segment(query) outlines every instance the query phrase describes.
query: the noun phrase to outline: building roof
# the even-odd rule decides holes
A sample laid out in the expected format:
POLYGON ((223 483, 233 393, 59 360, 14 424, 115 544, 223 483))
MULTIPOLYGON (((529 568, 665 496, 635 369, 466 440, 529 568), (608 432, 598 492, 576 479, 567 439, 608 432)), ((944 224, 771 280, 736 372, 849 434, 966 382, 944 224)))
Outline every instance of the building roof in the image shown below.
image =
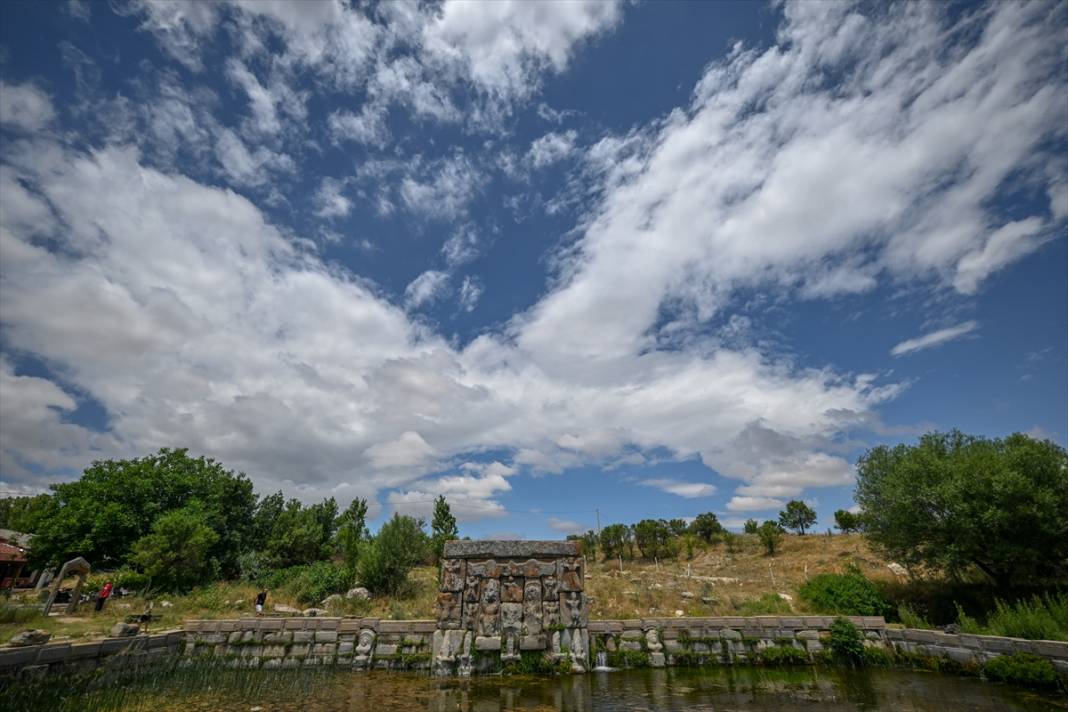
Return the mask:
POLYGON ((0 542, 0 562, 24 562, 27 560, 25 551, 19 547, 6 543, 0 542))

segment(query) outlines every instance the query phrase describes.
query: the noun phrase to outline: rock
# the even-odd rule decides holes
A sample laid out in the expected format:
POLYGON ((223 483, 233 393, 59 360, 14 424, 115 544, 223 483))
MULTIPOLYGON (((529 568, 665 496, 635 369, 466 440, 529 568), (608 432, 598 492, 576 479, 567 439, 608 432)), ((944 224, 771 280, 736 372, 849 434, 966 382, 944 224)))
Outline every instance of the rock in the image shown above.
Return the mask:
POLYGON ((273 610, 277 612, 291 614, 300 614, 301 612, 299 609, 289 606, 282 604, 277 604, 273 606, 273 610))
POLYGON ((705 597, 701 597, 702 604, 703 603, 708 604, 712 604, 715 600, 711 597, 703 596, 705 597))
POLYGON ((792 602, 793 598, 789 594, 783 593, 782 593, 781 592, 777 594, 779 598, 783 600, 788 602, 792 602))
POLYGON ((133 623, 127 623, 119 622, 112 627, 109 633, 110 637, 131 637, 135 636, 140 632, 140 628, 139 624, 133 623))
POLYGON ((685 591, 680 594, 682 598, 687 599, 692 599, 696 596, 691 592, 685 591))
POLYGON ((329 608, 340 606, 344 599, 340 594, 332 594, 321 601, 321 606, 326 609, 331 609, 329 608))
POLYGON ((678 610, 678 609, 674 612, 676 617, 683 617, 685 614, 683 610, 678 610))
POLYGON ((43 644, 49 642, 51 635, 48 631, 37 629, 28 629, 13 637, 8 644, 13 647, 23 647, 43 644))
POLYGON ((907 569, 903 566, 895 562, 892 562, 886 565, 891 571, 893 573, 898 576, 906 576, 908 573, 907 569))
POLYGON ((944 633, 951 634, 958 634, 961 632, 959 624, 952 623, 945 625, 942 629, 944 633))
POLYGON ((372 597, 367 587, 358 586, 351 589, 345 594, 345 598, 348 599, 368 600, 372 597))
POLYGON ((301 615, 308 617, 314 617, 321 616, 327 614, 327 611, 319 608, 311 607, 301 611, 301 615))
POLYGON ((161 607, 165 608, 172 607, 173 603, 165 600, 160 603, 161 607))

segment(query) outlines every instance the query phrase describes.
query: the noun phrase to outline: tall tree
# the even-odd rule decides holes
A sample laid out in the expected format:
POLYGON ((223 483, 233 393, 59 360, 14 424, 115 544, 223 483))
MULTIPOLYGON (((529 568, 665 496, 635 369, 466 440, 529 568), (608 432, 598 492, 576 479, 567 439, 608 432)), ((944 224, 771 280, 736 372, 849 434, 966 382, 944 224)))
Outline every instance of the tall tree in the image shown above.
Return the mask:
POLYGON ((923 436, 917 445, 880 446, 869 451, 859 459, 855 500, 861 507, 865 534, 882 552, 906 565, 923 564, 957 573, 973 565, 1002 586, 1068 575, 1068 452, 1051 441, 1015 434, 1002 439, 989 439, 953 431, 946 433, 933 432, 923 436))
POLYGON ((834 514, 836 525, 843 533, 857 532, 860 528, 860 519, 859 515, 844 509, 839 509, 834 514))
POLYGON ((368 508, 366 500, 361 498, 355 498, 340 516, 336 536, 337 549, 348 571, 355 571, 358 562, 361 546, 367 537, 366 519, 368 508))
POLYGON ((817 514, 813 509, 803 502, 798 500, 792 500, 787 503, 786 507, 779 515, 779 522, 783 527, 797 531, 799 534, 804 535, 807 528, 815 524, 817 520, 817 514))
POLYGON ((440 562, 443 552, 445 542, 458 538, 458 529, 456 520, 444 496, 439 495, 434 504, 434 510, 431 524, 432 534, 432 544, 435 563, 440 562))
POLYGON ((716 537, 723 533, 724 529, 717 517, 714 513, 703 513, 697 515, 690 526, 690 530, 697 536, 707 543, 711 543, 716 537))

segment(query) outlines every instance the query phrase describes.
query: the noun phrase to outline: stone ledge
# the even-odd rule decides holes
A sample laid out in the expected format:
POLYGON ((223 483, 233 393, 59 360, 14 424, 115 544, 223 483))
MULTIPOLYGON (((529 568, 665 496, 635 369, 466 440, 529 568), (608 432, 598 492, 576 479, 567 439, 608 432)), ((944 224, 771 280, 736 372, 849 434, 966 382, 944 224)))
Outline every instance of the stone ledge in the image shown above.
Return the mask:
POLYGON ((447 559, 494 558, 521 558, 525 559, 543 557, 570 557, 579 556, 578 542, 556 540, 534 541, 523 540, 505 541, 474 540, 472 541, 450 541, 445 543, 443 557, 447 559))

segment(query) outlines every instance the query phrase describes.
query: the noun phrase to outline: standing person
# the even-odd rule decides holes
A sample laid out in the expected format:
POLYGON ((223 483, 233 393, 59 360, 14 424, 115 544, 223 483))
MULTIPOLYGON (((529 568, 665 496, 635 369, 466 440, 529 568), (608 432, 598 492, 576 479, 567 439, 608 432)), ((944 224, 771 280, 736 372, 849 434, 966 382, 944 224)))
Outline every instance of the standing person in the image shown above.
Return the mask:
POLYGON ((113 587, 112 582, 106 581, 104 585, 97 595, 95 611, 100 613, 103 609, 107 599, 110 597, 113 587))
POLYGON ((257 595, 255 601, 255 607, 257 615, 262 615, 266 600, 267 596, 267 589, 262 589, 257 595))

